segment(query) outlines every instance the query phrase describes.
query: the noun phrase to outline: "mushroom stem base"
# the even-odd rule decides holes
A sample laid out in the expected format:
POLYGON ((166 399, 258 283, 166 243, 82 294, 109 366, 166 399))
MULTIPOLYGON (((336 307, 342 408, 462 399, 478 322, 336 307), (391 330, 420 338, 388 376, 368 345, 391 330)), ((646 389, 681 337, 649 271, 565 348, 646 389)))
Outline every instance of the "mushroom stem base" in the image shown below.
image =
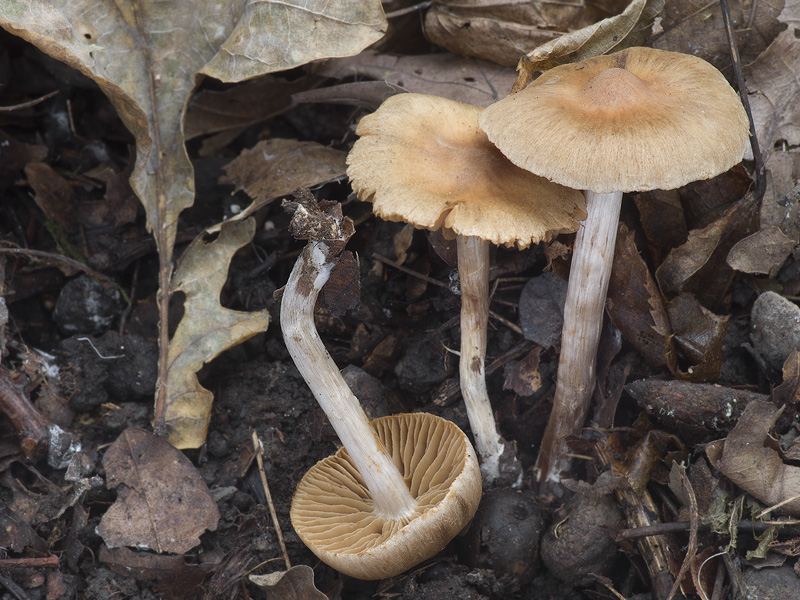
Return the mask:
POLYGON ((603 321, 605 302, 612 265, 622 197, 622 192, 604 194, 586 191, 588 217, 576 234, 564 313, 560 354, 554 403, 542 441, 535 469, 536 481, 558 482, 571 465, 565 437, 579 434, 587 417, 595 384, 595 366, 597 349, 603 321))
POLYGON ((511 484, 518 487, 521 482, 521 467, 515 456, 513 444, 505 453, 507 444, 499 434, 488 394, 485 377, 485 361, 487 342, 487 330, 489 310, 489 278, 490 248, 489 243, 476 236, 459 235, 457 236, 458 268, 461 287, 461 349, 459 369, 461 392, 464 399, 471 430, 475 438, 482 474, 487 485, 509 479, 511 484))
POLYGON ((331 246, 324 242, 310 241, 295 264, 285 288, 281 304, 281 327, 286 347, 295 364, 314 395, 350 456, 372 497, 377 513, 387 518, 396 519, 414 515, 417 504, 397 467, 377 437, 360 404, 343 378, 337 366, 324 346, 314 323, 314 309, 320 291, 328 279, 334 265, 331 246))

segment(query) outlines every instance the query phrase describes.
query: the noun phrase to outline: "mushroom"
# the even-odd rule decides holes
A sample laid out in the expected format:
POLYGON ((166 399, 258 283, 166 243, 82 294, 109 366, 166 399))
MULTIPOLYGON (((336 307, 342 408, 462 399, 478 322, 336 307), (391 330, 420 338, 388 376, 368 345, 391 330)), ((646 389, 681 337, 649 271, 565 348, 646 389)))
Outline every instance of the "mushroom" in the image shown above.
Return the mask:
POLYGON ((584 201, 579 192, 552 183, 516 167, 493 146, 477 125, 481 108, 438 97, 415 94, 401 94, 388 98, 375 112, 361 119, 356 132, 360 137, 347 157, 348 173, 353 190, 361 200, 372 202, 374 213, 385 220, 406 222, 430 230, 442 229, 446 235, 457 237, 458 269, 461 286, 461 336, 460 375, 461 389, 486 482, 519 483, 521 471, 518 461, 498 432, 486 388, 484 366, 487 336, 489 277, 489 243, 525 248, 562 232, 576 230, 580 219, 585 218, 584 201))
POLYGON ((296 206, 291 228, 297 237, 311 238, 292 270, 283 292, 280 315, 285 344, 293 360, 344 445, 334 456, 321 460, 301 479, 292 502, 291 521, 298 535, 319 558, 345 574, 364 579, 391 577, 434 555, 466 525, 476 511, 482 493, 478 461, 466 435, 453 424, 433 415, 402 415, 380 419, 370 424, 356 397, 352 393, 323 344, 314 324, 314 308, 319 294, 353 230, 352 221, 342 217, 339 204, 325 213, 311 198, 296 206))
POLYGON ((737 95, 719 71, 702 59, 684 54, 637 47, 548 70, 521 92, 509 96, 490 106, 480 115, 480 126, 499 149, 518 166, 563 185, 585 190, 588 215, 575 241, 565 309, 555 399, 535 468, 538 481, 557 481, 569 467, 565 437, 579 432, 586 418, 595 381, 595 362, 623 192, 678 188, 692 181, 714 177, 741 162, 748 138, 748 119, 737 95))

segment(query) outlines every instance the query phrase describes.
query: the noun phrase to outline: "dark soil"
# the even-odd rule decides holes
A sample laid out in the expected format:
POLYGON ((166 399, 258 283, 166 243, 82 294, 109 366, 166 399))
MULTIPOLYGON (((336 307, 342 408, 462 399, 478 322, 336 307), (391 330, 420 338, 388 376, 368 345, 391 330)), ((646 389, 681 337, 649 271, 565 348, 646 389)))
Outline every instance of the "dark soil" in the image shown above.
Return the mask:
MULTIPOLYGON (((256 237, 234 260, 222 301, 236 310, 270 309, 270 329, 220 356, 200 372, 201 383, 216 396, 206 446, 187 453, 216 498, 222 518, 216 531, 206 533, 181 565, 136 574, 106 553, 96 527, 117 494, 106 487, 101 460, 105 450, 126 427, 149 428, 156 377, 156 294, 158 261, 141 209, 133 225, 92 227, 80 223, 65 239, 112 283, 101 282, 60 263, 19 254, 0 256, 0 292, 7 300, 10 317, 0 344, 4 368, 27 373, 26 395, 48 419, 72 433, 84 456, 81 493, 65 471, 24 455, 16 425, 0 416, 0 520, 18 525, 0 538, 0 559, 57 556, 57 565, 9 567, 0 561, 0 599, 263 598, 265 594, 242 577, 251 571, 266 573, 282 568, 281 552, 252 459, 251 434, 256 431, 263 443, 266 474, 291 563, 314 567, 316 586, 331 598, 427 600, 613 598, 615 589, 629 598, 650 598, 652 589, 643 558, 632 543, 622 546, 610 540, 622 526, 612 495, 589 503, 592 523, 597 551, 558 550, 549 573, 539 558, 538 541, 546 527, 560 521, 553 513, 574 493, 564 489, 535 497, 530 473, 552 398, 558 348, 544 347, 538 352, 541 387, 524 396, 503 385, 535 345, 521 336, 518 308, 524 282, 543 273, 548 260, 539 246, 521 252, 500 248, 493 252, 494 293, 489 338, 489 388, 503 435, 516 443, 526 474, 522 490, 484 505, 471 530, 417 569, 388 581, 364 582, 344 577, 318 561, 294 534, 288 516, 293 490, 308 467, 337 449, 337 438, 290 360, 282 342, 273 293, 284 284, 302 243, 292 240, 279 201, 260 212, 256 237), (44 365, 59 367, 60 375, 44 378, 44 365)), ((404 226, 372 218, 369 205, 354 200, 345 181, 314 190, 317 198, 340 201, 358 228, 348 247, 359 257, 360 302, 346 312, 321 304, 317 317, 322 338, 371 416, 424 409, 469 429, 457 388, 458 300, 452 256, 441 239, 416 230, 404 266, 444 284, 436 286, 374 259, 373 254, 395 260, 393 238, 404 226)), ((26 143, 46 146, 45 162, 72 182, 83 209, 104 201, 104 189, 75 177, 106 162, 121 171, 128 165, 132 141, 103 95, 83 77, 64 78, 48 59, 13 37, 2 34, 2 75, 5 105, 59 89, 60 95, 35 107, 3 116, 2 132, 26 143), (70 114, 76 131, 63 124, 70 114)), ((197 163, 197 205, 183 214, 176 257, 205 226, 221 221, 230 202, 230 187, 216 184, 221 165, 264 136, 299 137, 347 149, 354 139, 352 126, 359 113, 345 106, 307 105, 244 131, 214 159, 198 158, 199 141, 188 146, 197 163)), ((62 255, 68 250, 47 229, 51 223, 32 198, 22 164, 1 170, 0 240, 15 247, 62 255)), ((731 316, 719 382, 769 394, 771 377, 743 347, 755 291, 737 278, 721 311, 731 316)), ((620 395, 623 383, 668 372, 650 367, 610 323, 601 367, 620 395)), ((613 425, 630 427, 642 413, 632 398, 622 393, 613 425)), ((574 479, 594 481, 603 467, 592 461, 576 462, 574 479)), ((665 515, 673 519, 665 476, 651 481, 665 515)), ((674 534, 675 550, 686 550, 687 532, 674 534)), ((686 447, 683 456, 692 462, 701 455, 700 447, 686 447)), ((628 221, 636 223, 636 209, 632 202, 625 207, 628 221)), ((173 325, 181 318, 182 306, 176 298, 173 325)), ((566 263, 557 259, 554 272, 565 275, 566 263)), ((740 544, 748 549, 755 544, 749 537, 740 544)))

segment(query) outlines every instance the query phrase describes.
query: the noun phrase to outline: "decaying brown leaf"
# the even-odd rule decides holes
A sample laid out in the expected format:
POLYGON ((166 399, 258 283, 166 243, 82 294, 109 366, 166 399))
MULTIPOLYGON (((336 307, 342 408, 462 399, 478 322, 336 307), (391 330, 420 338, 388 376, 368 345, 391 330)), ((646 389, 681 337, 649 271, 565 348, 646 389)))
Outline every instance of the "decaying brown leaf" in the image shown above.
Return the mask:
POLYGON ((271 138, 260 142, 250 149, 243 150, 239 156, 224 167, 225 173, 218 181, 223 184, 234 184, 237 190, 243 190, 255 203, 247 209, 247 215, 274 199, 288 195, 301 188, 311 187, 344 176, 346 169, 346 152, 327 147, 315 142, 305 142, 291 139, 271 138))
POLYGON ((219 519, 219 513, 204 481, 193 465, 181 452, 164 440, 146 431, 135 428, 127 428, 108 450, 103 459, 108 488, 118 488, 118 498, 104 515, 97 530, 109 548, 130 546, 180 554, 199 544, 199 536, 206 530, 215 530, 219 519))
POLYGON ((768 507, 793 499, 776 510, 781 514, 800 515, 800 467, 784 464, 776 448, 777 443, 768 435, 783 410, 769 402, 756 401, 748 404, 737 425, 725 439, 708 445, 706 452, 713 466, 721 471, 727 478, 768 507))
POLYGON ((540 389, 542 385, 542 376, 539 370, 540 357, 542 348, 538 346, 527 353, 524 358, 507 371, 503 389, 510 389, 520 396, 530 396, 540 389))
POLYGON ((632 194, 639 214, 639 220, 648 242, 656 264, 660 264, 664 254, 669 250, 682 244, 686 241, 688 234, 683 207, 677 190, 655 190, 632 194))
POLYGON ((501 3, 484 0, 438 0, 432 5, 425 18, 425 33, 432 42, 445 48, 456 54, 484 59, 506 66, 516 66, 521 56, 535 48, 560 37, 565 32, 583 27, 591 23, 598 13, 593 4, 579 0, 557 3, 536 1, 530 2, 507 2, 501 3))
MULTIPOLYGON (((703 0, 671 0, 666 3, 656 34, 652 40, 652 47, 664 50, 691 53, 711 63, 724 73, 730 74, 731 59, 729 42, 724 28, 720 3, 703 0)), ((742 66, 751 64, 779 32, 782 27, 777 18, 784 5, 784 1, 751 3, 743 0, 732 0, 729 5, 742 66)))
POLYGON ((632 0, 620 15, 607 18, 562 36, 535 49, 522 57, 517 68, 520 73, 514 87, 515 91, 523 89, 532 78, 534 72, 547 70, 559 65, 583 60, 627 47, 642 44, 644 39, 637 35, 647 29, 662 10, 664 5, 664 0, 632 0))
POLYGON ((396 56, 365 51, 354 57, 330 60, 321 65, 316 74, 339 79, 357 77, 378 80, 405 91, 440 96, 461 102, 485 107, 508 94, 516 77, 515 70, 486 61, 465 58, 446 53, 423 55, 396 56))
POLYGON ((197 137, 245 127, 272 117, 283 112, 292 106, 292 95, 309 87, 308 78, 300 78, 290 81, 269 75, 265 75, 222 91, 204 90, 195 95, 187 111, 184 126, 185 139, 190 140, 197 137))
POLYGON ((34 162, 25 166, 25 173, 29 183, 35 192, 34 201, 48 219, 52 221, 65 231, 72 231, 77 229, 75 218, 76 205, 73 199, 73 189, 70 183, 49 165, 42 162, 34 162))
MULTIPOLYGON (((172 257, 179 213, 194 203, 194 172, 184 145, 183 120, 192 92, 203 73, 229 83, 276 71, 289 69, 319 58, 352 55, 381 37, 387 26, 380 2, 332 3, 321 0, 299 0, 220 3, 213 0, 194 2, 191 6, 172 2, 118 2, 111 0, 66 0, 54 3, 43 0, 13 0, 0 4, 0 26, 96 81, 136 139, 137 157, 130 183, 145 208, 148 228, 155 237, 160 259, 159 286, 166 298, 172 276, 172 257)), ((167 382, 168 302, 161 302, 159 326, 159 378, 167 382)), ((154 426, 158 432, 164 429, 165 385, 157 390, 154 426)))
POLYGON ((255 232, 254 219, 227 222, 221 226, 218 239, 206 243, 202 235, 195 239, 186 251, 175 272, 172 291, 185 292, 184 315, 169 345, 168 360, 170 376, 166 384, 164 422, 168 425, 169 441, 178 448, 196 448, 204 443, 213 399, 212 393, 200 385, 196 374, 204 364, 225 350, 268 328, 269 314, 267 310, 249 313, 224 308, 220 303, 220 293, 226 281, 228 266, 235 252, 251 241, 255 232))
POLYGON ((281 571, 263 575, 250 575, 249 579, 267 593, 267 597, 274 600, 327 600, 327 596, 321 592, 315 587, 313 570, 308 565, 296 565, 286 571, 281 571))
POLYGON ((745 73, 754 122, 761 146, 767 150, 772 149, 780 140, 791 146, 800 145, 800 129, 797 125, 800 120, 800 51, 800 40, 796 35, 800 12, 798 5, 790 2, 786 4, 778 18, 778 22, 789 24, 788 28, 778 34, 766 50, 745 69, 745 73))
POLYGON ((617 240, 607 299, 607 311, 612 321, 626 339, 634 345, 648 363, 656 367, 669 367, 675 371, 677 362, 673 345, 670 324, 661 294, 645 262, 639 254, 634 242, 634 233, 621 224, 617 240))
POLYGON ((555 273, 547 272, 530 280, 523 289, 519 301, 520 321, 524 337, 545 348, 550 348, 559 344, 563 319, 563 309, 566 297, 567 282, 555 273))
POLYGON ((662 292, 669 297, 685 291, 693 291, 705 306, 712 306, 718 304, 726 291, 732 276, 732 270, 725 260, 731 247, 738 241, 752 232, 758 204, 753 194, 749 194, 728 209, 723 216, 705 227, 691 231, 686 242, 671 252, 657 269, 655 275, 662 292))
POLYGON ((722 342, 728 327, 728 316, 720 317, 703 307, 693 295, 683 292, 668 303, 667 310, 675 346, 680 349, 691 365, 686 372, 672 371, 678 378, 695 382, 704 382, 715 381, 720 375, 722 364, 722 342))
POLYGON ((790 240, 778 227, 768 225, 757 232, 742 239, 733 246, 727 257, 728 264, 734 269, 745 273, 758 274, 766 274, 771 278, 775 276, 798 242, 790 240))

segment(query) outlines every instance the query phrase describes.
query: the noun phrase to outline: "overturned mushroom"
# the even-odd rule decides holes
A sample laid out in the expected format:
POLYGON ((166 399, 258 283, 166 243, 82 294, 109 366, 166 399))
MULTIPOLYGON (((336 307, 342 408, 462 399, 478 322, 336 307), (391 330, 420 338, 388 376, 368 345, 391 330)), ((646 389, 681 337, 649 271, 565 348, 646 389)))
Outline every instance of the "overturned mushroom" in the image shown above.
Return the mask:
POLYGON ((362 119, 357 130, 359 137, 348 157, 348 173, 353 189, 361 200, 372 202, 374 213, 385 220, 406 222, 430 230, 443 229, 444 233, 457 236, 459 277, 461 282, 461 346, 460 371, 461 391, 487 483, 497 480, 513 484, 520 476, 520 466, 497 430, 486 387, 484 367, 488 321, 489 243, 525 248, 564 231, 575 231, 585 214, 584 201, 579 192, 547 181, 513 165, 488 140, 477 124, 481 108, 437 97, 417 94, 401 94, 388 98, 378 110, 362 119))
POLYGON ((564 437, 579 432, 586 418, 595 382, 594 368, 623 192, 677 188, 695 180, 713 178, 741 161, 748 138, 748 121, 740 100, 723 76, 712 65, 694 56, 645 48, 630 48, 617 53, 557 67, 544 73, 525 89, 490 106, 480 115, 480 125, 494 144, 517 166, 566 186, 586 190, 588 216, 576 238, 567 295, 554 406, 543 439, 536 467, 538 480, 558 481, 569 465, 564 437))
POLYGON ((314 465, 299 484, 292 503, 291 520, 299 536, 319 558, 343 573, 366 580, 393 576, 438 553, 466 524, 477 509, 482 491, 478 461, 467 437, 454 424, 433 415, 412 414, 381 418, 370 424, 360 404, 347 385, 316 331, 313 315, 318 294, 326 282, 346 242, 353 233, 352 221, 342 217, 338 205, 326 214, 310 200, 298 205, 292 222, 293 234, 311 239, 294 266, 281 300, 281 323, 285 344, 294 362, 340 438, 344 449, 314 465))

